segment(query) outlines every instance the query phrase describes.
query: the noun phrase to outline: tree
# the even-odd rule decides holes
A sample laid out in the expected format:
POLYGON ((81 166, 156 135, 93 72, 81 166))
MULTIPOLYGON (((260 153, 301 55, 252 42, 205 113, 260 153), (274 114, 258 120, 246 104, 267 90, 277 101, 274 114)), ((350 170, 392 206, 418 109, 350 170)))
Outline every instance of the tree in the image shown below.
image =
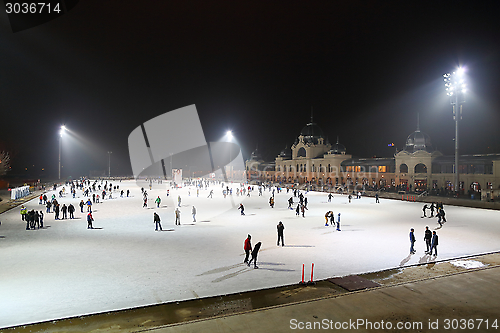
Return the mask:
POLYGON ((0 152, 0 176, 5 175, 10 169, 10 157, 8 153, 4 151, 0 152))

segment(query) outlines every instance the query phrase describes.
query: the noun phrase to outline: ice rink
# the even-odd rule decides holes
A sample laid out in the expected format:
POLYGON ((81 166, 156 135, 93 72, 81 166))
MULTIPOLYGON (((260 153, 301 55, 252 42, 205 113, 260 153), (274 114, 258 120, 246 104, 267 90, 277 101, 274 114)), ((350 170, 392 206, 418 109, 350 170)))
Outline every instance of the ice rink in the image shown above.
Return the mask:
MULTIPOLYGON (((25 230, 26 223, 21 220, 18 207, 0 215, 0 327, 4 327, 60 318, 140 306, 252 290, 300 282, 302 265, 306 265, 306 276, 310 277, 311 262, 315 265, 314 278, 318 279, 379 270, 428 261, 432 259, 425 254, 424 231, 426 224, 439 235, 438 260, 500 250, 500 211, 445 206, 447 222, 440 229, 435 218, 421 218, 423 204, 383 199, 377 205, 374 198, 353 199, 350 205, 346 196, 335 195, 330 204, 325 193, 307 193, 308 207, 304 218, 287 209, 287 201, 294 193, 283 191, 276 195, 275 209, 270 208, 268 203, 271 193, 266 191, 259 197, 256 185, 250 198, 233 195, 223 198, 221 184, 201 190, 198 197, 194 187, 172 190, 166 197, 166 185, 154 184, 149 194, 149 208, 143 208, 141 190, 133 180, 114 184, 125 190, 130 189, 131 197, 122 199, 115 190, 113 197, 93 206, 94 229, 87 229, 86 212, 81 214, 78 204, 83 197, 79 190, 75 199, 68 195, 58 201, 62 204, 74 203, 76 210, 74 220, 54 220, 54 213, 45 214, 44 229, 25 230), (258 269, 244 265, 243 243, 248 234, 252 234, 252 246, 261 240, 262 246, 258 258, 258 269), (341 215, 341 232, 325 225, 324 214, 330 210, 341 215), (285 226, 285 247, 277 246, 276 224, 281 220, 285 226), (415 255, 409 255, 409 231, 413 226, 417 238, 415 255), (181 198, 181 226, 174 225, 174 212, 179 194, 181 198), (163 231, 156 232, 152 217, 155 211, 160 215, 163 231), (237 207, 242 201, 247 215, 241 216, 237 207), (193 205, 197 208, 196 223, 192 220, 191 211, 193 205), (153 202, 158 195, 163 200, 159 209, 153 202), (206 198, 212 188, 214 192, 213 199, 206 198)), ((35 199, 27 203, 27 209, 47 210, 35 199)), ((299 198, 294 198, 294 209, 299 198)), ((240 186, 232 183, 233 190, 240 186)))

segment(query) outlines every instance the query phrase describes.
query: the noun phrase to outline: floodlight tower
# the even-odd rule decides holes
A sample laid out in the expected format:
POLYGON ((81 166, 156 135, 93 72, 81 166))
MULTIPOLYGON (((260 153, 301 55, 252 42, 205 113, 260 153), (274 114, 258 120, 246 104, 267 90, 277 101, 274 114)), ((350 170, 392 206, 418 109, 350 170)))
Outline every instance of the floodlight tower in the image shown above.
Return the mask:
POLYGON ((443 75, 447 94, 450 98, 450 103, 452 106, 453 118, 455 121, 455 146, 454 189, 458 194, 459 186, 459 122, 462 118, 462 108, 465 101, 466 85, 464 75, 464 69, 460 67, 454 73, 447 73, 443 75))
POLYGON ((60 133, 59 144, 59 159, 58 176, 59 181, 61 178, 61 157, 62 143, 62 139, 64 132, 65 134, 66 128, 63 124, 60 128, 59 135, 60 133))

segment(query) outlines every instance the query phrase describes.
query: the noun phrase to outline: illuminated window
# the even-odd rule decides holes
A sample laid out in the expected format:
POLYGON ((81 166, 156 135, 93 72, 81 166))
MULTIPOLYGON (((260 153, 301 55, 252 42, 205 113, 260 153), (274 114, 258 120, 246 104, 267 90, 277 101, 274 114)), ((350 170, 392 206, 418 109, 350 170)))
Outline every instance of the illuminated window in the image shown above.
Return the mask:
POLYGON ((378 172, 385 173, 386 171, 386 166, 378 166, 378 172))

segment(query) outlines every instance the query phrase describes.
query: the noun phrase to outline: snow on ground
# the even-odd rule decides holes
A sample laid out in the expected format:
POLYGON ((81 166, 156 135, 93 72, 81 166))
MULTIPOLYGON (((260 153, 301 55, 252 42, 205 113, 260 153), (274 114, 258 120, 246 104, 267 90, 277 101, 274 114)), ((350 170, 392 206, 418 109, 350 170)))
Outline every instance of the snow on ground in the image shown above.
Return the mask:
MULTIPOLYGON (((68 195, 58 201, 76 206, 75 220, 54 220, 54 214, 45 214, 45 229, 27 231, 17 208, 0 215, 0 327, 180 300, 226 294, 300 282, 302 265, 306 265, 306 276, 310 277, 310 266, 314 263, 314 278, 319 279, 391 268, 433 260, 425 254, 424 230, 427 224, 439 234, 438 259, 443 259, 500 250, 500 211, 445 206, 447 222, 439 229, 435 218, 421 218, 423 204, 381 199, 377 205, 374 198, 353 199, 350 205, 346 196, 336 194, 329 204, 325 193, 307 193, 309 203, 305 218, 296 216, 294 211, 287 209, 287 199, 294 194, 284 191, 276 196, 276 205, 273 210, 268 204, 270 192, 266 191, 261 198, 256 190, 244 201, 246 216, 240 216, 237 206, 243 199, 234 195, 224 199, 220 185, 201 191, 197 198, 195 188, 170 190, 170 196, 166 198, 166 185, 154 185, 149 194, 149 208, 142 208, 141 190, 134 181, 120 182, 120 189, 131 189, 131 198, 122 198, 114 191, 114 197, 94 206, 94 230, 87 229, 86 213, 82 214, 78 206, 82 195, 80 190, 75 200, 68 195), (263 242, 258 259, 259 270, 243 265, 243 243, 248 233, 252 235, 252 243, 263 242), (325 225, 324 214, 329 210, 341 215, 341 233, 325 225), (276 224, 281 220, 285 226, 285 247, 276 247, 276 224), (174 211, 178 194, 181 198, 182 226, 174 225, 174 211), (409 256, 409 230, 415 228, 417 254, 409 256), (154 232, 153 211, 159 212, 164 232, 154 232), (197 208, 197 223, 192 223, 191 212, 192 204, 197 208), (160 208, 154 207, 153 201, 159 194, 163 201, 160 208), (211 188, 215 190, 213 199, 206 198, 211 188)), ((46 210, 34 199, 27 204, 28 209, 46 210)))
POLYGON ((478 268, 486 266, 486 265, 479 261, 475 260, 457 260, 449 262, 453 265, 457 267, 460 267, 468 269, 478 268))

